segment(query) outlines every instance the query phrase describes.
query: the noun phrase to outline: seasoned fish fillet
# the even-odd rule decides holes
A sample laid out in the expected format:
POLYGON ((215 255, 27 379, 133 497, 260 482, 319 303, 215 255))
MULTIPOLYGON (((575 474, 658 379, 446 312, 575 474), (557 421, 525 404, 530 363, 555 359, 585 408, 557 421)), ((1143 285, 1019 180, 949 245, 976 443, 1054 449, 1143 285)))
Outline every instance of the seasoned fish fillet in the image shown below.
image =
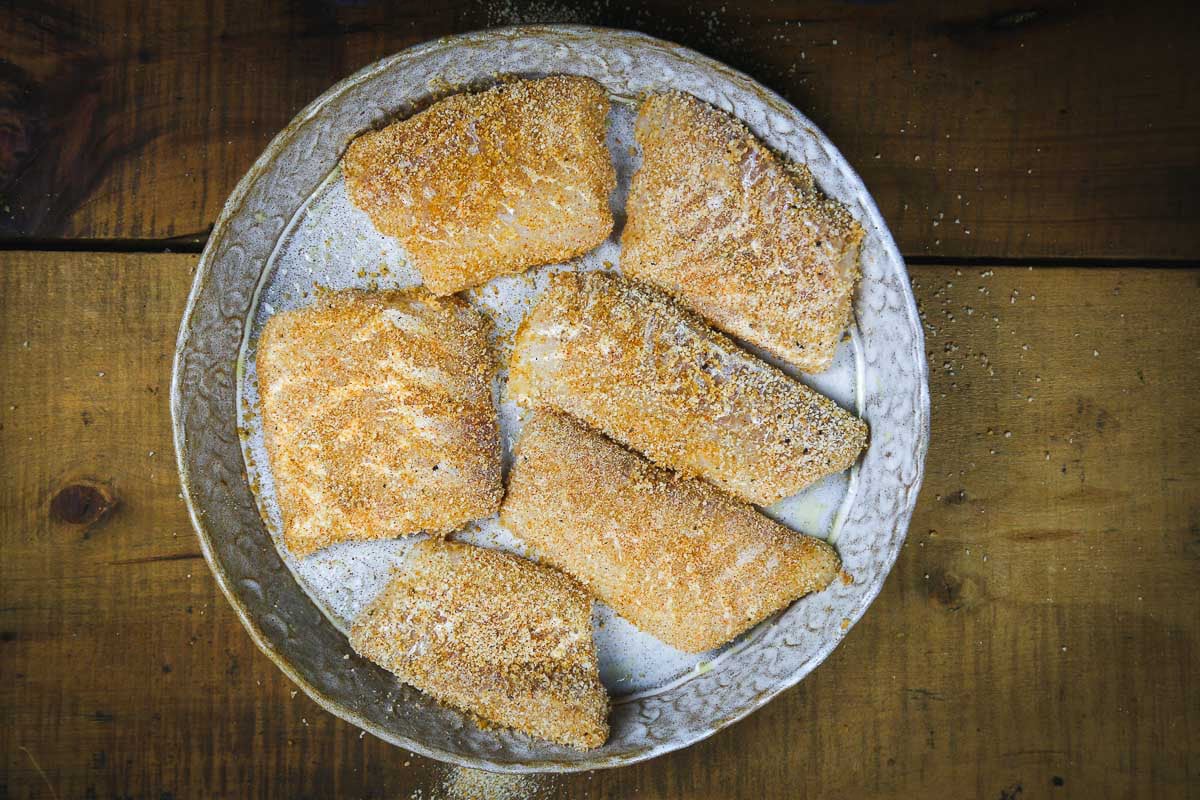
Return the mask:
POLYGON ((841 567, 837 554, 826 542, 791 531, 704 482, 653 466, 650 462, 556 411, 541 411, 526 425, 519 441, 500 520, 534 549, 542 559, 563 569, 629 621, 678 649, 695 653, 718 647, 799 597, 827 586, 841 567))
POLYGON ((335 294, 308 308, 277 314, 267 322, 258 345, 257 370, 266 445, 283 519, 285 545, 299 557, 344 540, 380 539, 421 532, 444 533, 497 510, 502 493, 498 421, 491 386, 495 366, 487 347, 488 322, 459 298, 437 298, 420 289, 374 293, 350 291, 335 294))
POLYGON ((644 101, 634 130, 643 155, 629 194, 620 265, 625 274, 650 283, 670 293, 725 332, 756 345, 808 372, 826 370, 849 319, 863 229, 840 203, 819 193, 806 166, 784 163, 761 144, 738 120, 688 95, 671 93, 655 95, 644 101))
POLYGON ((615 185, 615 173, 604 139, 609 100, 602 86, 588 78, 561 76, 507 83, 479 93, 452 95, 410 118, 352 141, 342 165, 350 201, 367 213, 381 233, 398 238, 431 291, 441 296, 486 282, 497 275, 519 272, 531 266, 564 261, 589 251, 605 240, 614 224, 607 200, 615 185))
POLYGON ((549 405, 561 409, 663 465, 702 478, 740 498, 765 506, 793 494, 821 477, 850 467, 866 444, 867 425, 822 396, 745 351, 657 291, 609 273, 563 273, 552 277, 550 287, 518 328, 508 381, 508 395, 521 405, 549 405))
POLYGON ((598 676, 598 662, 592 634, 590 599, 573 580, 554 570, 508 554, 469 545, 428 540, 414 545, 398 577, 355 619, 349 640, 356 651, 442 702, 496 724, 580 749, 602 746, 608 735, 608 698, 598 676))

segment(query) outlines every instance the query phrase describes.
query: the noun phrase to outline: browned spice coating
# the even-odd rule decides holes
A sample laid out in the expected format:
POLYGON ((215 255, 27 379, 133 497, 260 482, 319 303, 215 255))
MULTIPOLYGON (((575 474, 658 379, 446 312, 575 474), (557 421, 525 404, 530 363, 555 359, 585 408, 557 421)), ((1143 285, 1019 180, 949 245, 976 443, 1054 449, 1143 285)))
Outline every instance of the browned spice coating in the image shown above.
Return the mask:
POLYGON ((863 229, 839 203, 818 191, 806 166, 785 163, 763 146, 738 120, 690 96, 676 92, 652 96, 643 103, 635 128, 643 162, 634 177, 626 208, 628 219, 622 238, 621 269, 676 296, 719 329, 762 348, 808 372, 826 370, 849 319, 863 229))
POLYGON ((437 298, 419 289, 373 293, 350 291, 334 294, 307 308, 278 314, 269 320, 258 343, 257 370, 266 443, 288 548, 300 557, 339 541, 388 538, 417 532, 448 533, 468 521, 495 513, 502 495, 498 421, 491 386, 495 365, 488 352, 488 323, 461 298, 437 298))
POLYGON ((351 643, 355 650, 434 698, 491 722, 576 748, 589 749, 602 745, 608 736, 608 698, 598 676, 598 665, 591 624, 591 601, 571 579, 554 570, 508 554, 469 545, 426 540, 413 547, 396 579, 358 617, 351 630, 351 643))
POLYGON ((743 350, 658 291, 610 273, 565 273, 552 276, 549 287, 518 329, 509 375, 508 394, 520 404, 557 407, 662 465, 705 480, 753 504, 768 505, 793 494, 821 477, 850 467, 866 444, 867 425, 823 396, 743 350))
POLYGON ((479 93, 452 95, 410 118, 358 138, 350 145, 342 166, 351 202, 364 210, 382 233, 399 238, 430 290, 440 296, 486 282, 497 275, 519 272, 530 266, 564 261, 593 249, 607 238, 613 223, 608 201, 615 184, 615 174, 604 139, 609 100, 603 88, 591 79, 560 75, 538 80, 509 82, 479 93))
POLYGON ((826 587, 837 573, 841 563, 832 547, 822 541, 791 531, 700 480, 684 478, 660 468, 556 411, 540 410, 526 425, 520 438, 501 515, 503 523, 534 548, 541 558, 574 576, 594 594, 635 625, 679 649, 695 653, 717 647, 804 594, 826 587))

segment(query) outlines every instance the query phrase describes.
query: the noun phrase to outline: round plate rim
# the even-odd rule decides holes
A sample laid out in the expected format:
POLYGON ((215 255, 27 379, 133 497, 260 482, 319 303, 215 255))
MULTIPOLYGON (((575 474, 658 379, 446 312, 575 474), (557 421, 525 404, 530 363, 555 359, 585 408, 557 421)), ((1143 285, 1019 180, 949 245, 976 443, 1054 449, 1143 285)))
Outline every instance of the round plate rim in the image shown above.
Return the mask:
POLYGON ((235 187, 214 224, 198 264, 183 314, 173 358, 170 403, 174 444, 184 502, 205 559, 217 583, 257 647, 302 691, 327 711, 389 743, 441 761, 484 770, 510 773, 573 772, 629 765, 693 745, 753 713, 783 691, 795 685, 826 659, 877 598, 900 553, 922 483, 930 432, 930 403, 923 331, 905 263, 872 195, 851 165, 827 136, 801 112, 778 94, 742 72, 689 48, 636 31, 577 24, 538 24, 491 28, 436 38, 409 47, 366 66, 338 82, 303 108, 271 141, 235 187), (920 358, 917 367, 918 389, 915 471, 908 497, 897 518, 897 535, 887 555, 885 568, 862 595, 841 633, 827 640, 805 664, 731 715, 692 735, 668 741, 628 756, 612 755, 576 761, 505 762, 466 756, 389 731, 363 718, 310 683, 283 655, 275 650, 233 589, 215 552, 192 491, 182 410, 184 393, 182 367, 191 332, 190 325, 213 260, 216 247, 234 216, 240 211, 253 185, 283 149, 293 130, 314 117, 337 96, 401 60, 415 58, 428 48, 517 35, 535 37, 541 34, 571 34, 600 41, 604 36, 644 42, 685 54, 689 60, 735 82, 745 84, 771 104, 784 108, 806 122, 846 175, 864 189, 859 200, 872 218, 883 248, 901 269, 904 307, 920 358))

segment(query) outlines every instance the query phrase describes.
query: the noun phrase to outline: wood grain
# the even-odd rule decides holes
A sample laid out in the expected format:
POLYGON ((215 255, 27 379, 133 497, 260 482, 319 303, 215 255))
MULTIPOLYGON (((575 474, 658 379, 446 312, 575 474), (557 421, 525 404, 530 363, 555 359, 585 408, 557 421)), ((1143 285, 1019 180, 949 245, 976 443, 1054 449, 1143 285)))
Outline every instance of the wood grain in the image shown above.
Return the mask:
POLYGON ((873 191, 906 256, 1195 259, 1200 249, 1200 74, 1192 64, 1200 23, 1191 3, 1045 2, 1027 8, 990 0, 891 3, 793 2, 738 4, 709 0, 690 3, 593 1, 416 3, 211 0, 182 4, 132 4, 115 0, 36 0, 5 5, 0 14, 0 236, 10 240, 115 239, 198 246, 239 177, 297 111, 338 80, 379 58, 429 38, 493 25, 566 21, 640 30, 693 47, 749 73, 793 102, 831 136, 873 191))
POLYGON ((872 610, 817 672, 754 715, 693 748, 635 767, 570 777, 488 778, 419 758, 367 736, 316 707, 255 649, 207 572, 178 493, 166 396, 174 337, 196 260, 190 255, 0 254, 0 569, 0 798, 134 797, 706 798, 885 797, 1185 797, 1200 783, 1200 707, 1195 679, 1200 661, 1200 422, 1195 398, 1200 384, 1193 309, 1200 300, 1200 271, 926 267, 915 274, 929 333, 934 414, 925 488, 901 558, 872 610))

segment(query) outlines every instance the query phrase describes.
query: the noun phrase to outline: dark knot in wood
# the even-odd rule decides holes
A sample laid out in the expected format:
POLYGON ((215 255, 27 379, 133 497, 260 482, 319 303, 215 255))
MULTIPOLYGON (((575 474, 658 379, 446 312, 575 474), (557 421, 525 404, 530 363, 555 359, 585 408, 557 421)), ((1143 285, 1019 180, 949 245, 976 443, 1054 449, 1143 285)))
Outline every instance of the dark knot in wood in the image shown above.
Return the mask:
POLYGON ((53 516, 68 524, 89 526, 98 522, 110 515, 119 502, 109 487, 94 481, 79 481, 63 487, 53 497, 50 504, 50 511, 53 516))

